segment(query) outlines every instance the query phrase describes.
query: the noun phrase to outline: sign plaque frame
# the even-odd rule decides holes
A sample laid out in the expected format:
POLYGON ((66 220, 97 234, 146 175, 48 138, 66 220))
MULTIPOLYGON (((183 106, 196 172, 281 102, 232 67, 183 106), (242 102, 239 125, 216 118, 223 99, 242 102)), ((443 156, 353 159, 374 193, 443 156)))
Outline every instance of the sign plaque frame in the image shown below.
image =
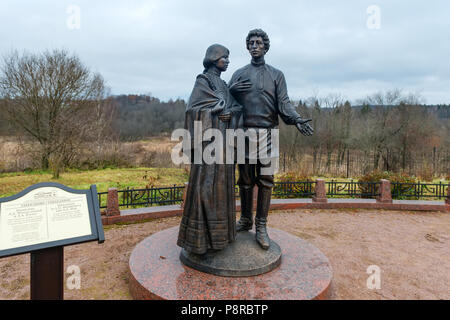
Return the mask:
POLYGON ((92 185, 89 190, 79 190, 73 189, 58 183, 45 182, 33 185, 29 187, 17 194, 6 198, 0 198, 0 224, 2 212, 5 211, 2 207, 6 204, 21 198, 38 189, 49 188, 54 188, 62 190, 68 194, 77 195, 86 195, 86 204, 89 214, 90 234, 80 236, 64 238, 56 241, 45 241, 35 244, 3 249, 0 242, 0 258, 31 252, 53 247, 63 246, 76 244, 98 240, 99 244, 105 241, 99 206, 96 186, 92 185))
POLYGON ((102 244, 105 240, 98 199, 97 189, 94 184, 87 190, 76 190, 58 183, 48 182, 35 184, 12 196, 0 198, 0 233, 0 258, 8 257, 31 252, 30 275, 30 291, 32 300, 57 299, 63 299, 64 287, 64 246, 96 241, 102 244))

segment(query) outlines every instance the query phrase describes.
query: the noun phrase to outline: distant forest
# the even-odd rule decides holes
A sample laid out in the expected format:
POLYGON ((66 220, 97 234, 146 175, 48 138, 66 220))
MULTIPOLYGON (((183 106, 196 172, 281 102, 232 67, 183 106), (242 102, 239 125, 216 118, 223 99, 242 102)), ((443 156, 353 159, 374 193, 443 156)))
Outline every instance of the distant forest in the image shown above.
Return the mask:
MULTIPOLYGON (((374 94, 361 101, 358 105, 353 106, 338 95, 330 95, 324 98, 309 98, 303 101, 294 102, 298 112, 305 118, 311 118, 315 133, 313 137, 303 138, 294 127, 285 125, 280 121, 280 137, 281 165, 283 170, 292 169, 318 174, 357 175, 376 169, 391 171, 408 171, 415 174, 418 170, 429 170, 431 175, 448 174, 450 162, 449 154, 450 148, 450 105, 426 105, 418 103, 418 99, 413 96, 404 96, 397 89, 390 92, 374 94)), ((153 136, 168 135, 176 128, 183 127, 186 102, 182 100, 163 102, 156 98, 143 95, 114 96, 116 108, 115 128, 122 140, 129 141, 153 136)))
POLYGON ((138 140, 154 136, 159 136, 165 134, 170 134, 173 130, 184 126, 184 115, 186 104, 184 100, 170 100, 166 102, 161 101, 157 98, 144 95, 122 95, 113 97, 116 113, 114 124, 116 130, 119 134, 121 139, 127 141, 138 140))
MULTIPOLYGON (((121 139, 128 141, 163 135, 170 135, 173 130, 184 126, 184 114, 186 107, 186 101, 180 99, 164 102, 157 98, 146 95, 119 95, 111 97, 115 107, 114 128, 120 135, 121 139)), ((294 102, 298 112, 304 117, 309 117, 316 116, 315 122, 316 126, 328 121, 321 121, 321 117, 327 114, 339 117, 351 115, 347 120, 351 122, 366 119, 370 112, 379 108, 386 109, 388 113, 403 112, 408 111, 406 104, 402 109, 399 105, 385 106, 370 105, 368 104, 351 106, 348 101, 341 102, 336 102, 334 106, 321 106, 320 101, 316 101, 294 102)), ((434 121, 437 126, 448 126, 450 119, 450 104, 432 105, 423 105, 408 106, 422 116, 424 121, 429 120, 434 121)), ((0 133, 3 135, 10 132, 8 126, 2 126, 6 122, 0 118, 0 123, 2 124, 0 133)))

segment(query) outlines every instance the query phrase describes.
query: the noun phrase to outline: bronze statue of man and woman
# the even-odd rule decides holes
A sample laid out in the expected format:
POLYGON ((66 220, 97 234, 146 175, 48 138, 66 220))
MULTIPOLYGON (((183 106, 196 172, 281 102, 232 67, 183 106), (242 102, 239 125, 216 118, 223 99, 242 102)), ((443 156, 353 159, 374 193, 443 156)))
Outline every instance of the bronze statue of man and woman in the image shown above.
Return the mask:
MULTIPOLYGON (((225 138, 227 129, 257 130, 278 128, 278 116, 288 125, 295 125, 302 134, 308 136, 313 134, 313 130, 308 123, 311 119, 304 120, 296 111, 288 96, 286 82, 282 72, 265 63, 264 57, 270 47, 269 37, 262 29, 250 30, 246 40, 246 46, 251 56, 251 63, 237 70, 233 75, 228 86, 220 77, 222 72, 226 72, 229 62, 229 49, 219 44, 214 44, 207 49, 203 63, 205 69, 197 78, 186 109, 185 118, 185 129, 194 134, 194 121, 201 121, 203 131, 210 129, 218 129, 225 138)), ((271 244, 267 231, 267 221, 274 178, 273 172, 265 170, 270 162, 258 153, 255 160, 250 162, 249 147, 249 139, 245 139, 245 163, 238 163, 239 178, 238 182, 241 205, 241 216, 236 224, 235 195, 235 163, 192 163, 182 219, 180 226, 177 244, 189 252, 200 255, 213 251, 221 250, 236 239, 236 232, 250 231, 255 223, 256 240, 262 249, 267 250, 271 244), (256 216, 253 221, 253 187, 258 185, 256 216)), ((270 135, 263 140, 265 145, 259 147, 270 151, 273 147, 270 135)), ((199 147, 203 148, 212 141, 203 141, 199 147)), ((225 152, 225 142, 222 150, 218 150, 225 152)))

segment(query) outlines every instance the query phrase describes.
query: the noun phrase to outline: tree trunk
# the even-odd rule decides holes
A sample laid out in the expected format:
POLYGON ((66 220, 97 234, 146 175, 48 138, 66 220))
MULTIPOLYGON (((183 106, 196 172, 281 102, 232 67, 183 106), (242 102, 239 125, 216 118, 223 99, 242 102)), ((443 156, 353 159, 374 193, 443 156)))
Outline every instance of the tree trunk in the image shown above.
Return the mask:
POLYGON ((326 166, 326 170, 329 170, 331 165, 331 157, 333 150, 331 148, 327 148, 327 157, 326 166))
POLYGON ((373 170, 378 170, 379 160, 381 156, 381 152, 378 150, 377 149, 374 155, 373 170))
POLYGON ((41 169, 44 170, 48 170, 49 168, 49 155, 46 153, 44 153, 41 158, 41 169))
POLYGON ((317 171, 317 158, 318 150, 317 148, 313 148, 313 164, 312 162, 313 168, 313 175, 315 175, 317 171))
POLYGON ((54 167, 53 174, 52 178, 55 179, 59 179, 60 175, 60 168, 58 165, 55 169, 54 167))

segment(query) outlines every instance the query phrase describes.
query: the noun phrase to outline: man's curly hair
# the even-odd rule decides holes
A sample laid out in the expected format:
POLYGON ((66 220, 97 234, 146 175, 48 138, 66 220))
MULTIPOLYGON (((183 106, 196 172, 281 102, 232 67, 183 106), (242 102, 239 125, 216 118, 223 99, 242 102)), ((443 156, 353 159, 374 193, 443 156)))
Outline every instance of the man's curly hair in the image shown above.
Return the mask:
POLYGON ((250 31, 249 31, 248 35, 246 39, 246 44, 247 50, 249 46, 249 42, 250 38, 254 36, 261 37, 264 43, 265 51, 268 52, 270 47, 270 41, 268 36, 266 32, 265 32, 261 29, 254 29, 250 31))

